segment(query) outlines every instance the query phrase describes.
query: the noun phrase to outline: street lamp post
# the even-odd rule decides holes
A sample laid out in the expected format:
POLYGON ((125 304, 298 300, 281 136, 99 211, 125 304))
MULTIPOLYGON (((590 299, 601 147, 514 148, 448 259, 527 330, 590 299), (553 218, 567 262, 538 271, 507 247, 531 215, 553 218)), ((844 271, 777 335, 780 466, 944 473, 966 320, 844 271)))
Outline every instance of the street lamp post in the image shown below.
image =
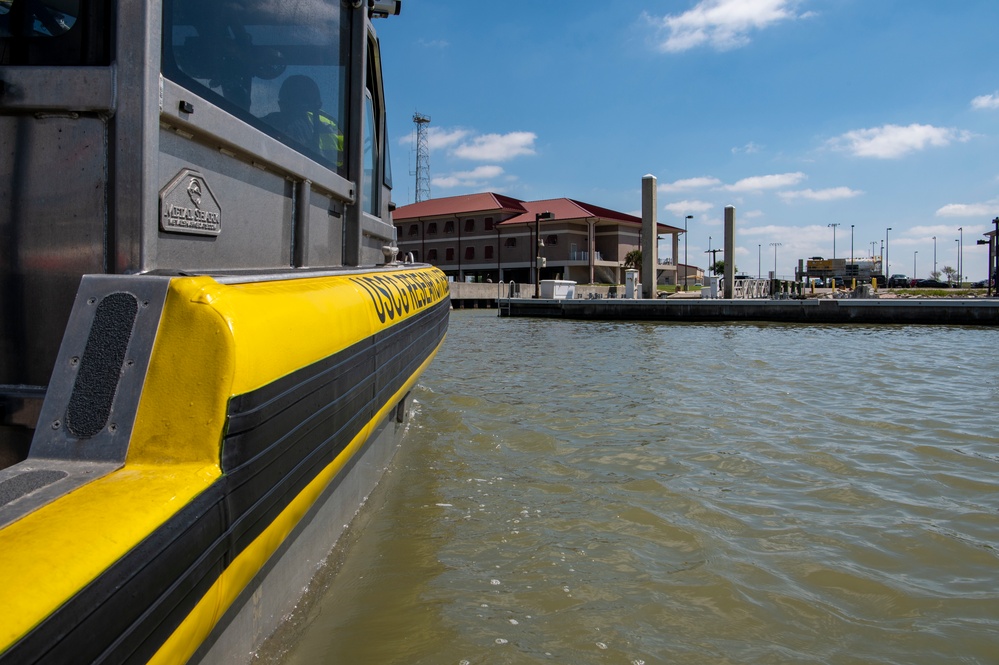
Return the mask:
POLYGON ((933 274, 931 274, 931 278, 936 279, 937 269, 937 236, 932 236, 934 250, 933 255, 933 274))
POLYGON ((683 269, 684 273, 684 289, 685 293, 688 289, 688 266, 687 259, 688 261, 687 250, 687 220, 693 219, 693 215, 687 215, 684 219, 684 265, 683 269))
POLYGON ((989 257, 987 269, 986 281, 988 289, 987 294, 990 298, 994 295, 999 295, 999 284, 994 284, 999 270, 999 217, 995 217, 992 222, 995 226, 995 235, 989 239, 989 257))
POLYGON ((772 242, 768 244, 774 248, 774 269, 773 278, 775 282, 777 278, 777 248, 783 245, 779 242, 772 242))
POLYGON ((918 254, 918 250, 915 250, 913 256, 913 279, 917 279, 917 260, 916 258, 918 254))
POLYGON ((762 272, 761 271, 761 249, 762 245, 758 243, 758 279, 761 279, 762 272))
POLYGON ((995 283, 997 279, 999 271, 999 244, 999 217, 995 217, 993 221, 995 228, 995 234, 990 245, 990 259, 988 269, 987 282, 989 286, 988 294, 990 297, 994 295, 999 295, 999 284, 995 283))
POLYGON ((959 233, 960 235, 959 240, 958 263, 958 285, 962 286, 964 277, 963 268, 963 227, 959 227, 959 233))
POLYGON ((855 264, 854 257, 854 224, 851 224, 851 260, 850 258, 851 264, 855 264))
POLYGON ((885 242, 884 249, 884 258, 885 266, 884 264, 885 276, 887 279, 890 275, 890 264, 888 260, 889 252, 889 233, 892 229, 892 227, 887 227, 886 232, 885 242))
POLYGON ((956 263, 957 267, 956 272, 960 275, 960 240, 955 238, 955 242, 959 244, 956 251, 956 263))
POLYGON ((536 213, 535 222, 535 232, 536 242, 534 262, 535 270, 535 299, 540 298, 540 278, 539 267, 541 250, 543 243, 540 237, 540 221, 543 219, 547 221, 554 219, 554 214, 548 211, 536 213))
POLYGON ((836 257, 836 228, 841 224, 837 223, 831 223, 826 226, 833 228, 833 254, 832 258, 835 259, 836 257))

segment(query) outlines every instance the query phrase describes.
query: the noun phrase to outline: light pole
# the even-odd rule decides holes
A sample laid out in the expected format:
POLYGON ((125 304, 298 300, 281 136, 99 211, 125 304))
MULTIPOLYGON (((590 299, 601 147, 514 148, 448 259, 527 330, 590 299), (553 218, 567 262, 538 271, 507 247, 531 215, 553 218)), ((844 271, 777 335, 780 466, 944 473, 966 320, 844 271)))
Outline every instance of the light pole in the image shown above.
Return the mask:
POLYGON ((837 223, 831 223, 826 226, 833 228, 833 254, 832 258, 835 259, 836 257, 836 228, 841 224, 837 223))
POLYGON ((693 215, 687 215, 684 219, 684 286, 683 290, 686 292, 688 289, 688 266, 687 259, 688 261, 687 250, 687 220, 693 219, 693 215))
POLYGON ((761 279, 762 272, 761 271, 761 249, 762 245, 758 243, 758 279, 761 279))
POLYGON ((774 270, 773 279, 776 280, 777 278, 777 248, 783 245, 779 242, 772 242, 768 244, 774 248, 774 270))
POLYGON ((988 289, 987 294, 990 298, 994 295, 999 295, 999 284, 995 283, 999 269, 997 265, 999 262, 999 217, 995 217, 992 221, 995 226, 995 235, 990 240, 990 247, 987 279, 988 289))
POLYGON ((936 279, 937 269, 937 236, 932 236, 934 250, 933 255, 933 273, 930 278, 936 279))
POLYGON ((534 262, 535 270, 535 299, 540 298, 540 278, 539 267, 541 250, 543 243, 540 237, 540 221, 543 219, 547 221, 554 219, 554 214, 548 211, 536 213, 535 222, 536 250, 536 254, 534 262))
POLYGON ((870 254, 872 261, 874 257, 874 254, 878 241, 872 241, 871 244, 871 250, 870 254))
POLYGON ((854 257, 854 224, 850 224, 851 232, 851 256, 850 260, 851 264, 855 264, 854 257))
POLYGON ((888 278, 890 274, 890 263, 888 262, 889 244, 889 233, 892 229, 892 227, 887 227, 886 232, 885 243, 884 247, 885 277, 888 278))
POLYGON ((955 242, 959 244, 958 245, 956 253, 956 262, 957 268, 956 272, 960 275, 960 240, 955 238, 955 242))
POLYGON ((963 283, 964 274, 963 271, 963 227, 959 227, 959 232, 960 236, 959 241, 958 264, 958 284, 960 287, 963 283))
POLYGON ((987 282, 989 286, 988 293, 990 297, 994 295, 999 295, 999 283, 996 283, 999 271, 999 240, 999 217, 995 217, 993 221, 995 228, 995 234, 990 244, 990 259, 988 269, 987 282))
POLYGON ((917 274, 917 261, 916 257, 918 253, 918 250, 915 250, 913 256, 913 278, 915 281, 917 274))

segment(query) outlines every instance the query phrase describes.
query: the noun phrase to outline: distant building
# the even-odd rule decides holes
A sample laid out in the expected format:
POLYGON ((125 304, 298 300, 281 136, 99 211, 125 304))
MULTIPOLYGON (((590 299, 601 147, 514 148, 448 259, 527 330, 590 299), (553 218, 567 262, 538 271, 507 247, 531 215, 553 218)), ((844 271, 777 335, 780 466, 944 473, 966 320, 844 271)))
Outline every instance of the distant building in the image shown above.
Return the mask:
MULTIPOLYGON (((541 279, 567 279, 583 283, 623 284, 625 256, 641 247, 642 224, 639 217, 566 198, 528 202, 495 193, 481 193, 428 200, 397 208, 392 215, 398 232, 397 243, 402 255, 411 254, 415 260, 433 264, 457 281, 481 281, 533 283, 537 226, 543 246, 539 249, 544 265, 539 269, 541 279), (551 212, 553 219, 536 222, 536 215, 551 212)), ((660 284, 675 284, 677 275, 673 259, 677 254, 678 238, 682 229, 658 223, 658 235, 671 237, 672 258, 659 260, 657 275, 660 284)))

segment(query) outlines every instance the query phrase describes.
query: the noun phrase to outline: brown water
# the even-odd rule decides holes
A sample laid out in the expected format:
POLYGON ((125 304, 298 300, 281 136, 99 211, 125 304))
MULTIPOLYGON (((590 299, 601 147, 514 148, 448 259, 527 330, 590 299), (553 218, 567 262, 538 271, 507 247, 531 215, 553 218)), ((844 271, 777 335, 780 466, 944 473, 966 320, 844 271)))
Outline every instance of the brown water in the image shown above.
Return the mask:
POLYGON ((977 328, 598 323, 496 318, 494 311, 455 311, 445 347, 421 381, 412 431, 394 466, 338 552, 339 573, 262 659, 294 663, 449 664, 554 663, 999 663, 999 330, 977 328))

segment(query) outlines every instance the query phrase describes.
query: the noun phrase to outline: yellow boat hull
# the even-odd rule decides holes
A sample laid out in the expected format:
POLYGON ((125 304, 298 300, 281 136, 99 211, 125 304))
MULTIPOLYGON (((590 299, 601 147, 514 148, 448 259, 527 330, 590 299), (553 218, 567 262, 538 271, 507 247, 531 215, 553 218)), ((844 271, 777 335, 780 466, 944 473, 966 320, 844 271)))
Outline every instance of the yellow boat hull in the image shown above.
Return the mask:
POLYGON ((0 508, 0 567, 17 571, 0 592, 0 661, 23 663, 41 661, 121 661, 184 662, 216 640, 267 571, 322 504, 332 500, 370 445, 394 420, 410 390, 443 341, 449 310, 447 281, 436 268, 410 267, 290 278, 99 276, 82 284, 28 460, 0 473, 0 494, 11 494, 0 508))

